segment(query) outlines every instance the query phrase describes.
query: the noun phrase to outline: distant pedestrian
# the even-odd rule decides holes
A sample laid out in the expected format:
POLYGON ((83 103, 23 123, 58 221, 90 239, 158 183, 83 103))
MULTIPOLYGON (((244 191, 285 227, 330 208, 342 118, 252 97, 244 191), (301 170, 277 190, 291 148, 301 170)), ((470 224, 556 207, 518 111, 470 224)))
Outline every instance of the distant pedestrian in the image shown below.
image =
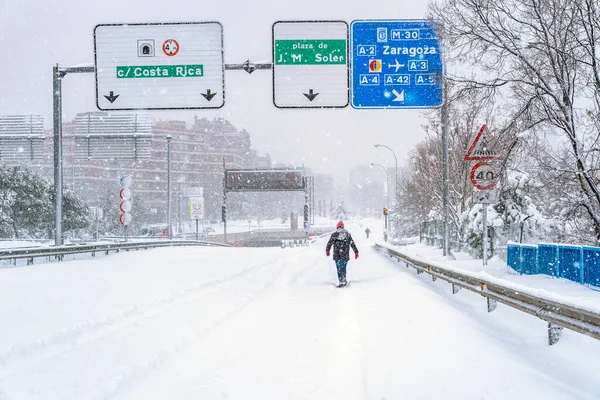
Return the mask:
POLYGON ((369 228, 367 227, 365 231, 366 235, 367 240, 368 239, 371 232, 369 228))
POLYGON ((349 258, 349 251, 351 246, 355 254, 355 259, 359 258, 359 252, 351 235, 348 231, 344 229, 344 225, 342 221, 339 221, 336 227, 336 231, 331 236, 326 246, 326 256, 329 256, 332 245, 333 247, 333 259, 336 264, 337 272, 339 283, 338 287, 342 287, 347 285, 346 274, 346 269, 349 258))

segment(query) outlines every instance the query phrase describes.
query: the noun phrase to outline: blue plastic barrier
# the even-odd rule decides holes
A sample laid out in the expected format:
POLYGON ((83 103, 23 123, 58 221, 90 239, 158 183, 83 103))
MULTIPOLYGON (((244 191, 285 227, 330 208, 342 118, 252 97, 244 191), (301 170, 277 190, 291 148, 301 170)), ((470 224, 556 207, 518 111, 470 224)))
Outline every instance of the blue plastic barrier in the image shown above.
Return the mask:
POLYGON ((521 258, 520 260, 521 247, 519 244, 513 243, 509 243, 507 246, 507 265, 514 269, 516 272, 521 273, 521 258))
POLYGON ((595 286, 600 288, 600 248, 596 247, 592 247, 584 246, 583 249, 584 280, 584 284, 595 286))
POLYGON ((555 244, 538 244, 538 273, 557 277, 559 276, 558 267, 558 246, 555 244))
POLYGON ((583 252, 581 246, 558 245, 559 261, 559 277, 583 284, 584 279, 583 264, 583 252))
POLYGON ((600 289, 600 247, 549 244, 529 245, 524 245, 517 243, 507 243, 507 264, 520 274, 543 274, 566 279, 600 289))
POLYGON ((537 246, 533 245, 521 245, 521 257, 520 255, 521 262, 521 273, 529 275, 536 274, 538 273, 537 262, 537 246))

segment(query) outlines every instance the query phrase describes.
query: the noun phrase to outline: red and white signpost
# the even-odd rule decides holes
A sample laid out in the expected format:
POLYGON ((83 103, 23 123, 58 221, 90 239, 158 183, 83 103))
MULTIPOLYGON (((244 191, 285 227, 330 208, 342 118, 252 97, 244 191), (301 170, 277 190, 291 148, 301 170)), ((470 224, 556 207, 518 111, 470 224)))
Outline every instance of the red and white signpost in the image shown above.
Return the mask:
POLYGON ((125 232, 125 241, 129 240, 128 239, 128 233, 127 226, 131 223, 132 219, 130 212, 132 208, 132 204, 131 199, 132 195, 130 187, 132 183, 132 180, 130 176, 125 176, 120 178, 120 184, 121 188, 119 193, 120 201, 119 209, 120 211, 119 219, 119 223, 124 226, 125 232))
POLYGON ((482 232, 483 254, 483 265, 487 265, 488 253, 487 216, 487 208, 496 196, 493 190, 497 182, 498 173, 494 167, 489 161, 496 160, 498 157, 495 152, 491 147, 491 135, 486 124, 483 124, 469 147, 464 157, 464 161, 476 161, 470 172, 470 179, 472 183, 477 190, 477 196, 474 196, 474 200, 483 205, 482 215, 483 223, 482 232))

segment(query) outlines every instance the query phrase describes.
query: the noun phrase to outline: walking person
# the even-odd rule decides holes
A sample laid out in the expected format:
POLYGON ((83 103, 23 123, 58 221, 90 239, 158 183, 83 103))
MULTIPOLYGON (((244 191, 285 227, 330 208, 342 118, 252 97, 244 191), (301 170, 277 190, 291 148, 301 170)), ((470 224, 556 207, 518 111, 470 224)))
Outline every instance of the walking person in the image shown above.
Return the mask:
POLYGON ((346 274, 346 270, 349 259, 349 251, 351 246, 355 254, 355 259, 359 258, 359 252, 351 235, 348 231, 344 229, 344 225, 342 221, 339 221, 336 227, 336 231, 331 236, 326 247, 326 256, 330 256, 330 251, 333 245, 333 260, 335 261, 339 283, 338 287, 343 287, 347 285, 346 274))
POLYGON ((371 232, 369 228, 368 227, 365 229, 366 237, 368 239, 371 232))

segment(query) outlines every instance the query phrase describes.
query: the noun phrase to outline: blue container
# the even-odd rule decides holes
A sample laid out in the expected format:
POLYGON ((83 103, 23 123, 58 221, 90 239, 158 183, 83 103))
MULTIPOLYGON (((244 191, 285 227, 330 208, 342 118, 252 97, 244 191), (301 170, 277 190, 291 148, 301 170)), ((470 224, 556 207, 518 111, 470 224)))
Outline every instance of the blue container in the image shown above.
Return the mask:
POLYGON ((566 279, 583 284, 584 280, 583 267, 583 252, 581 246, 576 246, 560 245, 558 250, 559 254, 559 276, 566 279))
POLYGON ((515 270, 516 272, 521 273, 521 262, 520 258, 521 246, 515 243, 508 243, 507 246, 507 265, 515 270))
POLYGON ((583 249, 584 280, 584 284, 592 285, 596 287, 600 287, 600 248, 596 247, 592 247, 584 246, 583 249))
POLYGON ((554 244, 544 244, 540 243, 538 246, 538 273, 557 277, 559 276, 558 263, 558 245, 554 244))
POLYGON ((529 275, 536 274, 538 273, 537 269, 537 246, 533 245, 521 245, 521 253, 520 257, 521 261, 521 273, 529 275))

